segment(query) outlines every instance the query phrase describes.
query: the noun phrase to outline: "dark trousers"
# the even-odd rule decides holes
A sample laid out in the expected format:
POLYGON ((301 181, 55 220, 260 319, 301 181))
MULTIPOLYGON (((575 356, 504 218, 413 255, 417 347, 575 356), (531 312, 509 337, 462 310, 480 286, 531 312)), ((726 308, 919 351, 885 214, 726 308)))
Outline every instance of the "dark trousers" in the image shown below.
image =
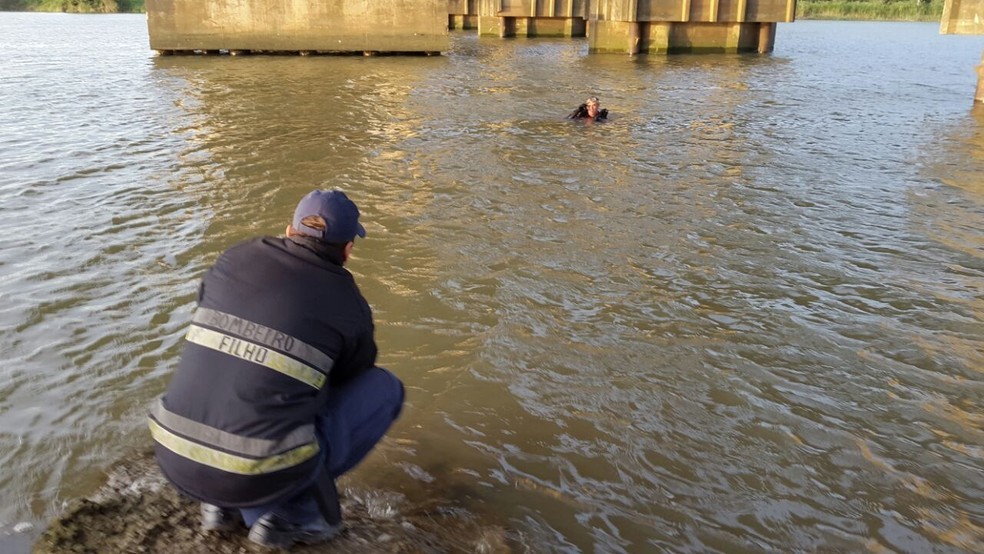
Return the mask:
MULTIPOLYGON (((393 374, 383 368, 375 367, 362 373, 339 388, 331 390, 325 409, 319 414, 316 426, 322 450, 327 450, 326 469, 333 478, 337 478, 357 465, 381 439, 400 413, 404 399, 403 383, 393 374)), ((314 520, 319 514, 318 506, 310 490, 268 505, 240 510, 248 527, 265 513, 273 511, 289 521, 300 524, 314 520)))

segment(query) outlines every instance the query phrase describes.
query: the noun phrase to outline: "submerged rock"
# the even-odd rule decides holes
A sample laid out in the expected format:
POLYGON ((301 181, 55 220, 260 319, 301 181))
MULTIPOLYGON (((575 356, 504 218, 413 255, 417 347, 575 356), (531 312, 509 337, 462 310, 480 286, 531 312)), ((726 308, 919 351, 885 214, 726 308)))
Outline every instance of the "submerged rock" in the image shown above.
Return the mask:
MULTIPOLYGON (((71 502, 62 515, 47 528, 34 546, 34 554, 96 553, 211 554, 235 554, 271 551, 247 541, 245 527, 235 532, 204 534, 199 529, 199 505, 180 495, 163 479, 149 451, 112 469, 104 486, 92 497, 71 502)), ((310 553, 451 552, 456 551, 511 552, 502 538, 488 539, 497 534, 458 517, 448 518, 445 509, 417 507, 409 512, 400 509, 378 510, 381 502, 399 502, 400 495, 391 495, 347 489, 344 477, 339 483, 346 528, 343 534, 326 544, 297 546, 291 552, 310 553)))

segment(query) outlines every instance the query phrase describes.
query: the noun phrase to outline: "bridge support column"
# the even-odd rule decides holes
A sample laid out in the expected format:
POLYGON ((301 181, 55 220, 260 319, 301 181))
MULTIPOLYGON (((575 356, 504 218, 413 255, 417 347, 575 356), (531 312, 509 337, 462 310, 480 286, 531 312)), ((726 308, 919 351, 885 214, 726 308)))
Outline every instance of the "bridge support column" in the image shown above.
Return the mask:
POLYGON ((758 53, 770 53, 773 51, 774 47, 776 31, 776 22, 765 22, 759 24, 758 53))
POLYGON ((677 22, 637 22, 588 20, 589 53, 661 54, 679 52, 771 52, 773 47, 775 32, 775 23, 699 23, 677 22))
MULTIPOLYGON (((940 33, 945 34, 984 34, 984 17, 981 17, 984 12, 984 0, 945 0, 941 21, 940 33)), ((978 81, 974 101, 984 103, 984 55, 982 55, 981 65, 977 67, 978 81)))
POLYGON ((476 29, 478 25, 477 20, 477 16, 465 14, 449 14, 448 25, 449 30, 461 30, 476 29))
POLYGON ((975 98, 976 102, 984 103, 984 54, 982 54, 982 58, 981 63, 977 68, 978 80, 975 98))
POLYGON ((580 18, 511 17, 505 16, 491 17, 479 16, 478 21, 479 36, 518 37, 584 37, 586 30, 586 21, 580 18))
POLYGON ((641 34, 641 29, 642 23, 638 22, 631 22, 629 29, 629 38, 627 46, 628 53, 630 56, 638 54, 640 50, 641 34))
POLYGON ((501 17, 480 15, 478 18, 478 32, 479 36, 502 37, 508 36, 505 32, 505 18, 501 17))
MULTIPOLYGON (((589 0, 477 0, 477 7, 479 36, 522 37, 585 37, 586 21, 586 5, 589 0)), ((448 0, 450 3, 461 2, 465 0, 448 0)))
POLYGON ((628 50, 629 54, 637 54, 643 51, 647 51, 648 42, 638 22, 588 20, 589 53, 624 53, 628 50), (634 52, 632 52, 631 46, 634 46, 634 52))
POLYGON ((476 4, 477 0, 448 0, 448 30, 465 29, 475 29, 478 25, 478 14, 476 4))
POLYGON ((282 52, 294 53, 305 52, 335 53, 370 52, 397 53, 433 53, 447 50, 448 2, 439 0, 355 0, 327 2, 322 0, 146 0, 145 5, 151 49, 163 52, 198 52, 210 54, 237 51, 261 53, 282 52))
POLYGON ((772 52, 775 40, 776 22, 792 22, 795 17, 795 0, 447 0, 450 7, 469 1, 477 2, 479 35, 491 37, 588 37, 589 52, 641 54, 684 52, 772 52))

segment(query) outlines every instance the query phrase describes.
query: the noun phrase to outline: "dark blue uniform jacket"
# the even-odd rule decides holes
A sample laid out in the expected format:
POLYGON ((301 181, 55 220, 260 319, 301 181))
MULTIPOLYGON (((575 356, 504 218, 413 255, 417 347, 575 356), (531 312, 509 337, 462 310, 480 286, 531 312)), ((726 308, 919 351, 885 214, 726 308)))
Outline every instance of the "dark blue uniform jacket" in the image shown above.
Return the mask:
POLYGON ((267 237, 241 243, 224 252, 202 280, 198 307, 189 330, 180 362, 167 391, 151 415, 150 426, 155 439, 158 462, 166 477, 183 492, 201 501, 227 507, 259 506, 292 494, 310 482, 325 460, 327 445, 317 443, 314 421, 334 386, 375 365, 377 353, 371 310, 337 253, 316 239, 267 237))

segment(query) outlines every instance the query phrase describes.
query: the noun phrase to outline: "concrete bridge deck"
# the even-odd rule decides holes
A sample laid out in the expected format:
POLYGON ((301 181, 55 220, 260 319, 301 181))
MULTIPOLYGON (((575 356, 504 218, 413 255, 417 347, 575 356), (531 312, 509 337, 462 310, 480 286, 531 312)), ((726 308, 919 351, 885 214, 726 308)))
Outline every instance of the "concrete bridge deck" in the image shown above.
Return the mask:
POLYGON ((656 53, 709 51, 732 52, 773 50, 776 23, 794 21, 796 0, 358 0, 146 0, 151 48, 166 54, 186 52, 222 53, 275 52, 308 53, 430 53, 446 51, 448 28, 477 28, 481 36, 500 37, 587 36, 590 53, 656 53))

